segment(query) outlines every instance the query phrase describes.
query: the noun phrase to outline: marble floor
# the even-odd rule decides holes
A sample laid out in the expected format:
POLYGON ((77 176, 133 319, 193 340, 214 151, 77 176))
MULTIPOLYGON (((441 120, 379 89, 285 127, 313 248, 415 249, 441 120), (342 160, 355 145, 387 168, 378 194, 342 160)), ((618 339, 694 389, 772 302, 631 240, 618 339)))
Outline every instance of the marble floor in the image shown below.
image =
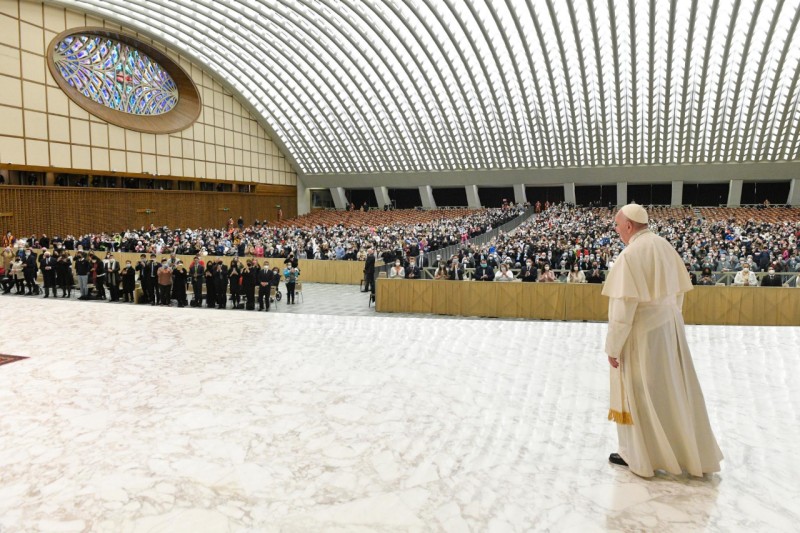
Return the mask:
POLYGON ((607 421, 607 364, 602 353, 604 324, 486 320, 444 320, 374 315, 227 312, 0 296, 0 352, 30 358, 0 366, 0 531, 204 532, 233 531, 660 531, 800 531, 800 398, 795 387, 800 380, 800 328, 688 327, 688 333, 713 425, 725 457, 722 472, 703 479, 667 476, 645 480, 606 462, 617 441, 614 426, 607 421))

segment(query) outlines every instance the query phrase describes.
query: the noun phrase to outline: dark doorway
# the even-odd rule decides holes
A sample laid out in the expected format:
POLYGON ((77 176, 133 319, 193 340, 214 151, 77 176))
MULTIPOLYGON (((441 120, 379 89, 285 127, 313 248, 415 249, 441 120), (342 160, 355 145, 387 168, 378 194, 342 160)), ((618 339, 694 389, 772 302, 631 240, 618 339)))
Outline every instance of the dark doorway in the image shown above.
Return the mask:
POLYGON ((671 205, 671 184, 629 184, 627 193, 628 203, 634 202, 643 205, 671 205))
POLYGON ((615 183, 612 185, 600 185, 576 186, 576 204, 579 206, 585 206, 606 207, 616 205, 617 199, 617 187, 615 183))
POLYGON ((695 184, 683 184, 683 194, 682 203, 697 206, 718 206, 727 202, 729 187, 728 183, 723 182, 721 183, 695 184))
POLYGON ((410 209, 422 206, 420 193, 418 188, 406 189, 401 189, 389 189, 388 191, 390 200, 396 209, 410 209))
POLYGON ((464 207, 468 205, 467 195, 465 187, 454 187, 450 188, 433 188, 432 191, 435 203, 436 203, 437 207, 464 207))
POLYGON ((365 202, 369 208, 377 207, 377 201, 373 189, 345 189, 345 195, 348 201, 354 205, 356 209, 360 209, 365 202))
POLYGON ((500 207, 505 203, 514 203, 514 194, 513 187, 479 187, 478 192, 481 205, 485 207, 491 207, 495 208, 500 207))
POLYGON ((788 198, 790 187, 790 181, 754 181, 743 183, 742 191, 741 204, 762 204, 766 199, 772 204, 785 204, 788 198))
POLYGON ((528 186, 526 189, 526 196, 528 203, 534 205, 538 200, 543 206, 546 201, 551 204, 563 202, 565 199, 564 190, 564 186, 528 186))

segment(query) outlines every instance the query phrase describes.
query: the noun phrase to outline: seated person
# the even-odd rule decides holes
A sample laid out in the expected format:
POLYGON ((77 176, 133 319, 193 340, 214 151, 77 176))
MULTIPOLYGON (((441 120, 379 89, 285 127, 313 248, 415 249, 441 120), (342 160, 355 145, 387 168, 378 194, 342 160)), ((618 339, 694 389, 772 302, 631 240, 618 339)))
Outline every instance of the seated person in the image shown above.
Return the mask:
POLYGON ((749 263, 745 262, 742 265, 742 270, 738 272, 735 276, 734 280, 733 285, 738 286, 757 286, 757 281, 756 277, 754 273, 750 271, 750 267, 749 263))
POLYGON ((405 271, 401 264, 400 259, 396 259, 394 265, 390 268, 388 276, 389 279, 405 279, 405 271))
POLYGON ((482 258, 479 266, 475 270, 473 276, 473 280, 478 281, 494 281, 495 274, 491 266, 489 266, 486 258, 482 258))
POLYGON ((716 284, 713 278, 711 269, 708 267, 706 267, 702 270, 700 279, 697 281, 697 285, 706 286, 712 286, 716 284))
POLYGON ((444 280, 448 279, 449 275, 447 270, 444 265, 440 265, 437 269, 434 276, 434 279, 439 280, 444 280))
POLYGON ((593 262, 592 268, 587 277, 587 283, 594 283, 599 284, 604 282, 604 276, 603 272, 599 268, 598 262, 593 262))
POLYGON ((420 270, 417 266, 415 257, 411 257, 409 260, 408 266, 405 270, 405 279, 420 279, 420 270))
POLYGON ((761 279, 761 287, 765 286, 782 287, 782 279, 780 276, 776 275, 774 267, 770 266, 767 275, 761 279))
POLYGON ((580 268, 578 264, 573 265, 569 274, 568 274, 566 282, 569 283, 587 283, 587 281, 584 272, 580 268))
POLYGON ((462 281, 464 278, 464 268, 456 256, 453 260, 448 271, 448 275, 447 279, 452 280, 462 281))
POLYGON ((502 263, 499 267, 499 272, 494 276, 494 281, 515 281, 514 275, 506 263, 502 263))
POLYGON ((550 264, 545 264, 542 272, 541 272, 537 281, 544 283, 551 283, 557 281, 555 276, 553 272, 550 268, 550 264))

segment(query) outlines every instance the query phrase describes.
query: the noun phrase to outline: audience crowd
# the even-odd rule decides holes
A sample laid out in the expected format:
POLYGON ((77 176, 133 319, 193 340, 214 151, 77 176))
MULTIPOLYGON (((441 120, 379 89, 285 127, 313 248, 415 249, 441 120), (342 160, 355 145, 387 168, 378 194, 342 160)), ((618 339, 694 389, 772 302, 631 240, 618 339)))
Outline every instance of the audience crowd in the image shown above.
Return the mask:
MULTIPOLYGON (((235 225, 231 219, 225 228, 183 230, 152 226, 135 231, 49 238, 45 235, 17 240, 9 231, 3 236, 0 278, 5 293, 40 294, 39 280, 41 276, 45 299, 61 288, 61 297, 69 297, 76 281, 81 299, 93 298, 133 302, 137 281, 142 291, 140 301, 156 305, 199 305, 253 309, 269 310, 270 302, 280 295, 279 284, 284 281, 288 303, 294 303, 295 287, 300 279, 299 258, 330 260, 366 260, 368 276, 374 276, 374 256, 377 250, 386 262, 388 278, 412 279, 425 277, 424 267, 433 266, 432 278, 455 280, 590 283, 601 283, 624 245, 614 231, 614 211, 606 208, 581 208, 566 204, 547 206, 510 233, 501 233, 485 244, 477 245, 467 241, 524 213, 524 206, 507 206, 500 209, 436 211, 373 211, 323 212, 291 220, 245 226, 241 217, 235 225), (458 252, 449 257, 437 256, 432 265, 426 264, 423 253, 458 244, 458 252), (113 256, 115 251, 140 253, 138 263, 120 264, 113 256), (184 265, 175 254, 195 256, 190 265, 184 265), (221 260, 222 255, 235 255, 229 266, 221 260)), ((650 208, 651 229, 669 240, 684 260, 692 284, 713 285, 720 281, 745 286, 780 286, 788 281, 797 286, 795 276, 783 277, 779 274, 800 272, 800 209, 765 210, 726 209, 650 208)))

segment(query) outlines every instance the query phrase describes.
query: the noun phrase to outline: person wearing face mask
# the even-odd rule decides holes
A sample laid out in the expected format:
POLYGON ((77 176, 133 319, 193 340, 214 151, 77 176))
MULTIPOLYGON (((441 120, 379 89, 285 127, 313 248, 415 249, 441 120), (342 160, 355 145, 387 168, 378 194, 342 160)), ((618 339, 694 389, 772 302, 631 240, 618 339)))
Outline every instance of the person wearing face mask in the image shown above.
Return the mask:
POLYGON ((506 263, 501 263, 499 267, 499 271, 495 276, 494 281, 498 282, 509 281, 514 281, 514 274, 506 263))
POLYGON ((245 310, 255 310, 255 294, 256 280, 258 273, 258 265, 253 263, 253 259, 248 259, 242 273, 242 289, 245 299, 245 310))
POLYGON ((204 279, 205 269, 205 265, 199 256, 195 256, 188 269, 188 275, 191 282, 193 293, 193 297, 191 303, 191 307, 199 307, 202 302, 202 290, 204 279))
POLYGON ((56 259, 52 257, 49 251, 45 251, 42 256, 40 265, 43 275, 45 298, 48 298, 50 290, 52 289, 54 297, 56 296, 56 259))
MULTIPOLYGON (((216 304, 215 274, 215 268, 216 264, 211 260, 209 260, 206 269, 205 267, 204 277, 206 288, 206 296, 205 294, 207 308, 214 308, 216 304)), ((198 305, 199 307, 201 303, 199 300, 198 305)))
POLYGON ((215 297, 214 299, 217 305, 218 309, 225 309, 227 305, 228 269, 228 267, 224 264, 222 259, 220 257, 214 269, 214 277, 215 297))
POLYGON ((57 284, 62 290, 62 298, 67 298, 71 296, 71 291, 73 283, 72 270, 72 262, 70 256, 65 250, 59 256, 56 263, 56 272, 57 284))
POLYGON ((400 259, 396 259, 393 266, 390 268, 388 277, 391 279, 405 279, 405 270, 402 265, 400 259))
POLYGON ((587 283, 587 281, 584 272, 580 269, 578 264, 573 265, 567 278, 567 283, 587 283))
POLYGON ((754 273, 750 269, 750 265, 747 261, 742 264, 742 270, 735 275, 733 285, 736 286, 757 286, 757 279, 754 273))
POLYGON ((523 265, 520 272, 519 277, 523 282, 536 282, 538 277, 538 271, 533 261, 530 257, 526 259, 525 265, 523 265))
POLYGON ((114 258, 112 254, 108 254, 106 260, 104 261, 104 265, 106 272, 106 282, 109 288, 110 296, 110 301, 115 302, 119 301, 120 267, 119 262, 114 258))
POLYGON ((283 274, 287 292, 287 296, 286 301, 287 305, 291 304, 295 304, 295 291, 297 279, 299 278, 300 272, 299 268, 290 266, 287 266, 283 274))
POLYGON ((265 261, 262 267, 258 270, 256 280, 258 284, 258 301, 259 311, 266 310, 268 313, 270 306, 270 287, 273 274, 268 261, 265 261))
POLYGON ((122 296, 123 302, 134 302, 134 296, 136 277, 136 271, 130 260, 128 260, 121 272, 122 290, 122 296))
POLYGON ((592 264, 592 267, 587 278, 587 283, 599 284, 603 283, 604 279, 604 273, 600 270, 598 262, 594 261, 592 264))
POLYGON ((475 270, 473 276, 473 281, 493 281, 495 276, 494 269, 490 266, 486 257, 481 258, 479 266, 475 270))
POLYGON ((782 287, 782 280, 780 276, 776 274, 775 270, 773 266, 769 266, 766 276, 762 277, 761 282, 761 286, 782 287))
POLYGON ((551 269, 549 264, 546 263, 543 268, 543 270, 540 275, 537 281, 541 283, 551 283, 557 281, 555 275, 551 269))
POLYGON ((166 258, 163 258, 160 266, 157 272, 158 288, 158 304, 162 306, 171 306, 171 301, 172 275, 172 270, 169 265, 166 258))
POLYGON ((462 281, 464 278, 464 269, 459 261, 457 257, 452 260, 449 268, 447 270, 447 279, 453 281, 462 281))
POLYGON ((37 258, 36 254, 31 251, 29 247, 24 250, 23 263, 23 273, 27 290, 26 295, 32 295, 38 292, 38 286, 35 281, 38 273, 37 258))
POLYGON ((405 275, 406 279, 420 279, 420 270, 417 266, 415 257, 411 257, 409 260, 408 266, 405 270, 405 275))
POLYGON ((105 291, 104 287, 106 276, 104 265, 100 258, 95 255, 91 256, 92 261, 91 266, 90 279, 97 293, 97 298, 99 299, 106 300, 105 291))
POLYGON ((175 264, 172 274, 172 297, 178 302, 178 307, 182 308, 188 305, 186 287, 187 289, 188 272, 180 259, 175 264))

